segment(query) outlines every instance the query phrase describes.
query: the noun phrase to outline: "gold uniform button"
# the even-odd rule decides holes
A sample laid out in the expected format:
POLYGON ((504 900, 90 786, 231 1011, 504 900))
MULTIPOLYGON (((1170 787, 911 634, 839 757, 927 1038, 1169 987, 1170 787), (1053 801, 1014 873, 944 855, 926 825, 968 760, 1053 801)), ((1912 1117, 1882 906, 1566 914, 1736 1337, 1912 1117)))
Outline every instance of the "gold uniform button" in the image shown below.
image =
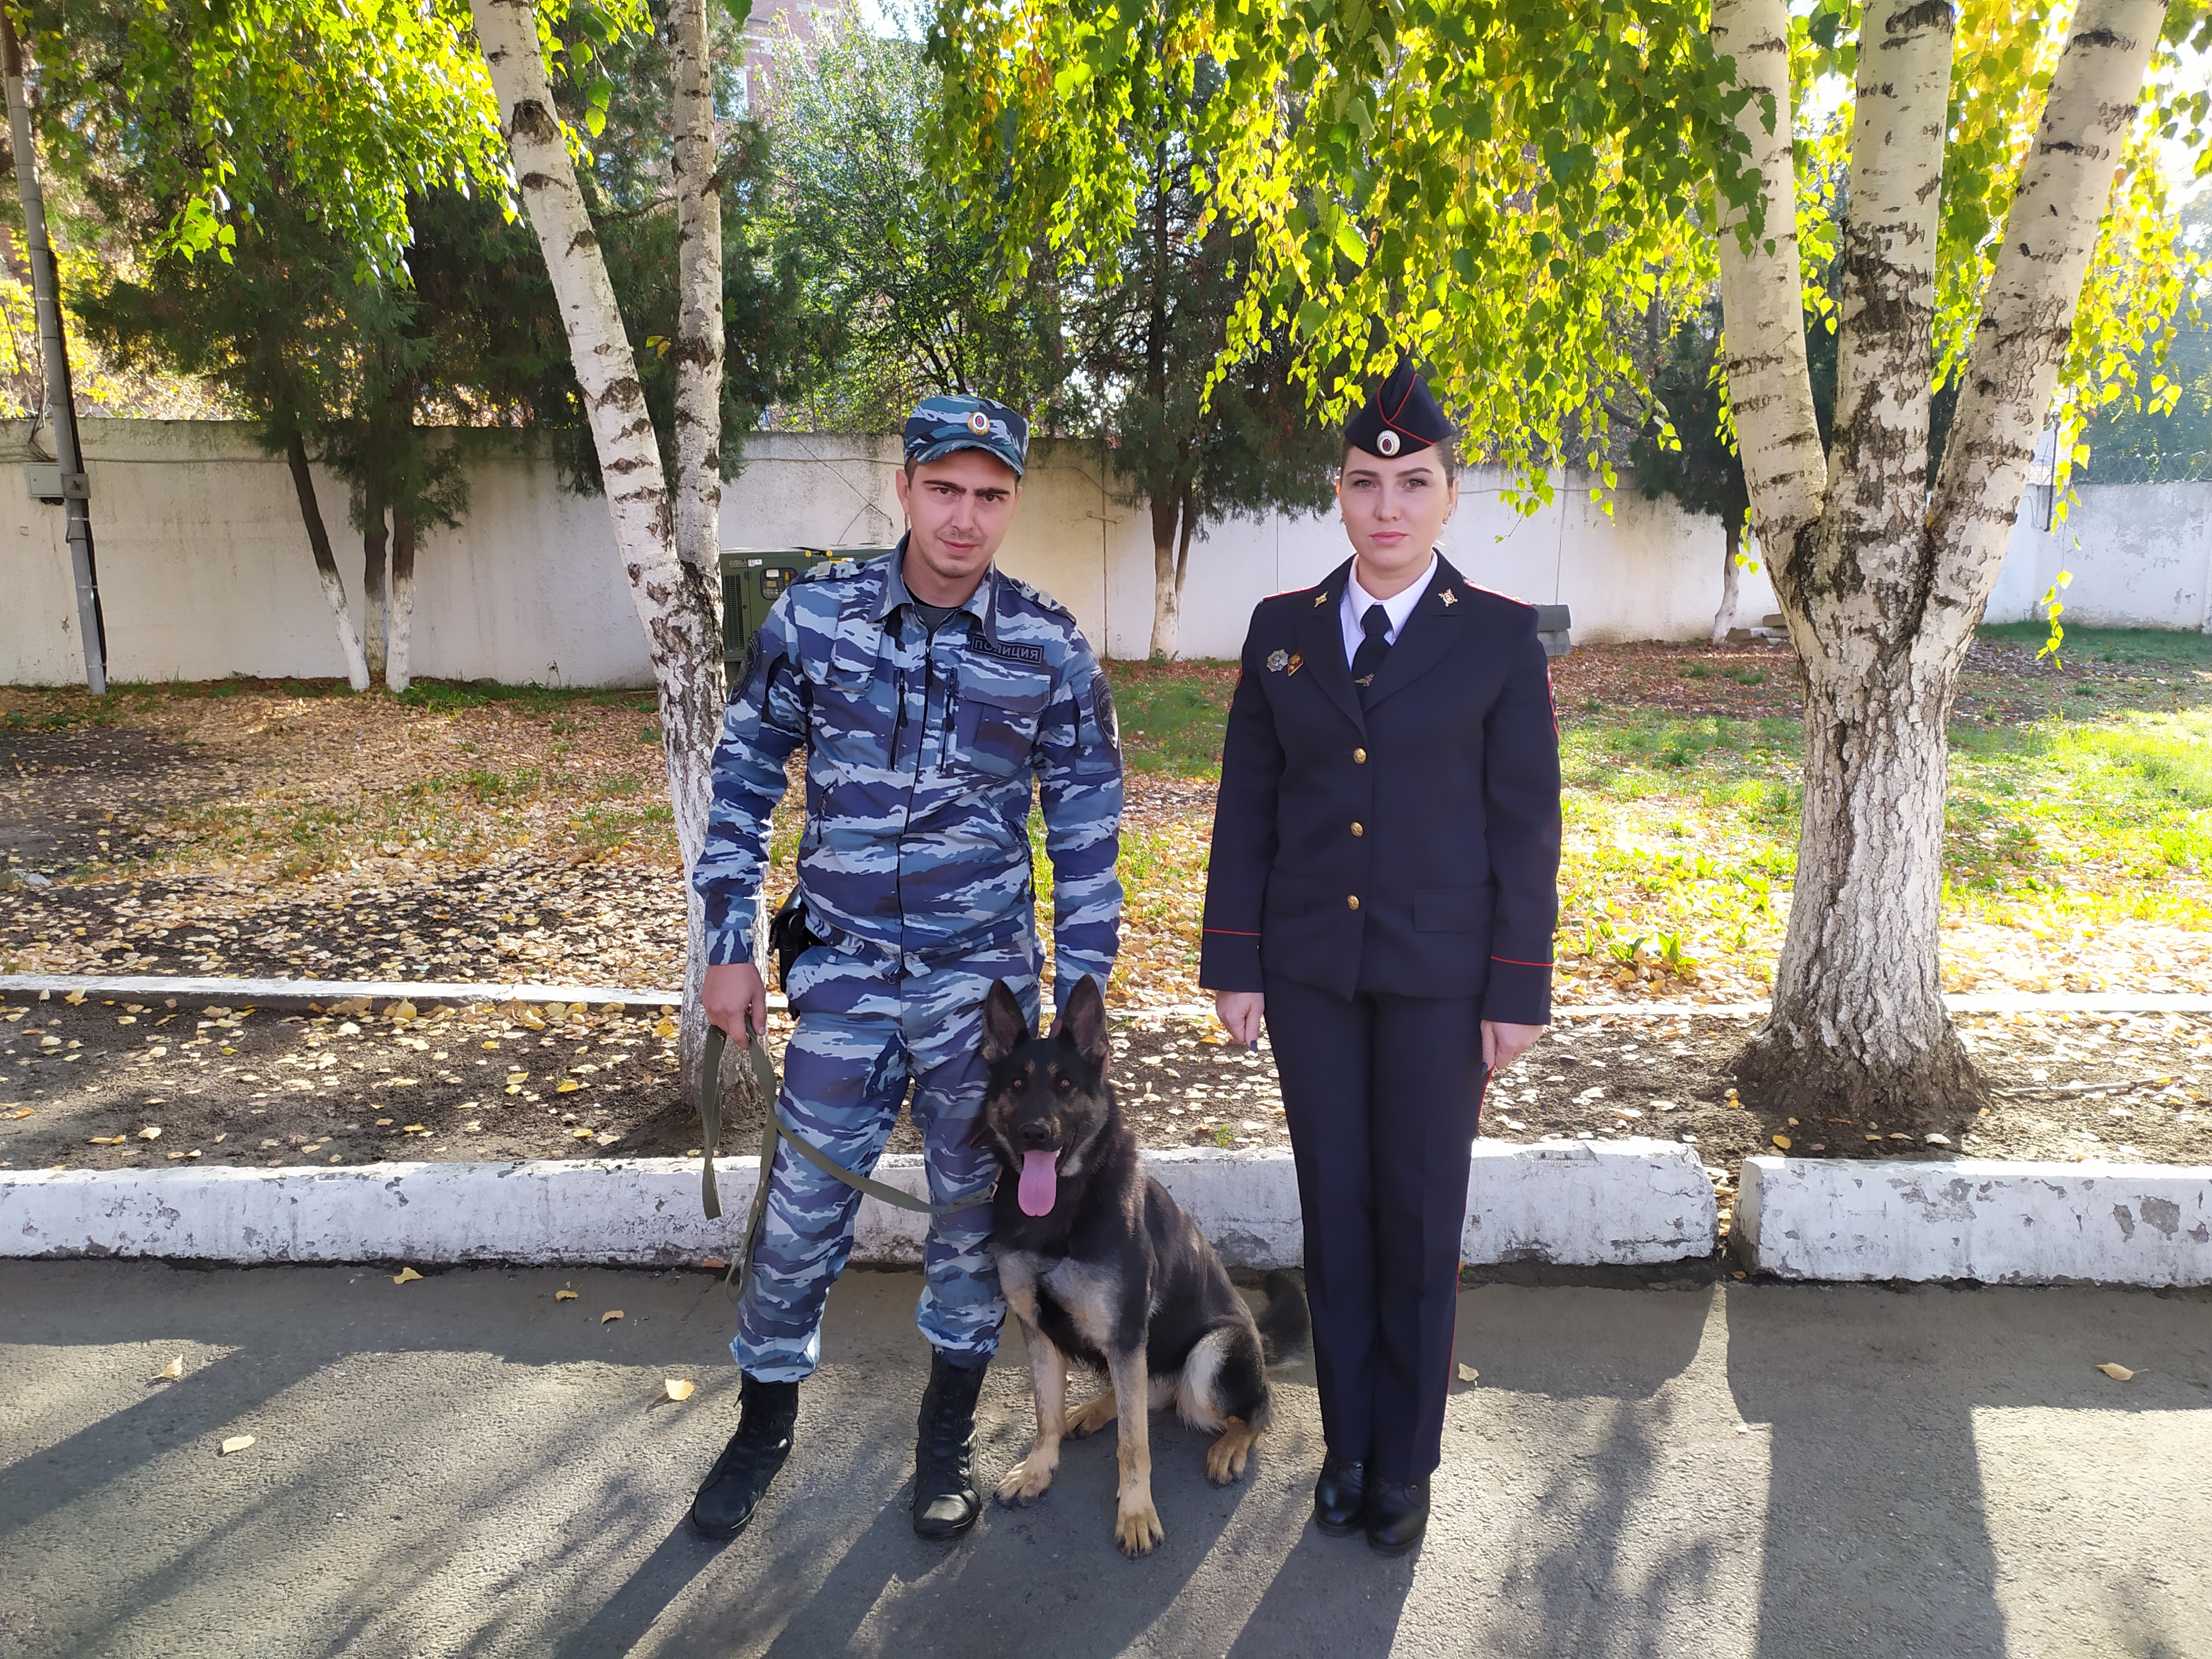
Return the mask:
POLYGON ((1364 764, 1368 757, 1364 748, 1356 748, 1352 752, 1352 757, 1355 763, 1364 764))
POLYGON ((1357 895, 1349 895, 1346 901, 1348 909, 1357 911, 1359 908, 1359 900, 1357 895))

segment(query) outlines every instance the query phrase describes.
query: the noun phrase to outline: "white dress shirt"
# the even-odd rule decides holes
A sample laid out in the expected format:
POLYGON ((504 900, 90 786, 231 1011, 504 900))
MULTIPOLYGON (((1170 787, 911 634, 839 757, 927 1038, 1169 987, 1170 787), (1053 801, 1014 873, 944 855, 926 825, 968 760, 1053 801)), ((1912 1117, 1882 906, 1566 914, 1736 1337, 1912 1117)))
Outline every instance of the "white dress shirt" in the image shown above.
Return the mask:
POLYGON ((1410 614, 1435 576, 1437 556, 1432 549, 1430 561, 1419 576, 1389 599, 1378 601, 1358 584, 1356 559, 1340 606, 1341 631, 1347 664, 1352 661, 1365 637, 1363 620, 1367 611, 1376 603, 1382 603, 1389 623, 1385 642, 1394 644, 1410 614))

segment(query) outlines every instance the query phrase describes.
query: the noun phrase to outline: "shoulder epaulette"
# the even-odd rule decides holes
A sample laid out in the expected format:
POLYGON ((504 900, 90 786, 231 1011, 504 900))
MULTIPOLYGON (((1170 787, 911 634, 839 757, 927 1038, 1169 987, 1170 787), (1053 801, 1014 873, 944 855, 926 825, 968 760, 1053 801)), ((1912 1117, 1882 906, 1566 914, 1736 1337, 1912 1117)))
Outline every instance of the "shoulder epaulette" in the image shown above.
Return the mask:
POLYGON ((1000 579, 1018 595, 1044 610, 1064 616, 1073 616, 1065 605, 1046 592, 1021 579, 1000 571, 1000 579))
POLYGON ((1522 610, 1534 611, 1537 607, 1532 603, 1495 590, 1484 587, 1471 580, 1462 579, 1463 586, 1474 592, 1522 610))

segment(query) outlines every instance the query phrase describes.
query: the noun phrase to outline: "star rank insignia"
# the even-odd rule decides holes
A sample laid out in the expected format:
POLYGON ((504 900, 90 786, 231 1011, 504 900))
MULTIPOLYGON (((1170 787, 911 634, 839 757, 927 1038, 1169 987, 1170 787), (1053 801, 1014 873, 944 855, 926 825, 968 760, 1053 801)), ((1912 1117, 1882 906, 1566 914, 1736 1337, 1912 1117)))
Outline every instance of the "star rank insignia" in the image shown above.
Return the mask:
POLYGON ((1316 593, 1314 602, 1315 608, 1318 608, 1327 602, 1329 596, 1327 591, 1316 593))

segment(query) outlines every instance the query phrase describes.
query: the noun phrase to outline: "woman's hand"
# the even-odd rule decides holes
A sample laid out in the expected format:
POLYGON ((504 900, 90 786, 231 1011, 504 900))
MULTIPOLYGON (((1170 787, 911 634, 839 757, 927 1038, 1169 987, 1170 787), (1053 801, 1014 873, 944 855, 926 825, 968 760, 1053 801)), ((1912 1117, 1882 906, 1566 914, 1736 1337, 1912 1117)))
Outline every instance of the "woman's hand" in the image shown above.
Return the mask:
POLYGON ((1481 1024, 1483 1057, 1486 1066, 1492 1072, 1510 1064, 1532 1048, 1544 1033, 1545 1027, 1484 1020, 1481 1024))
POLYGON ((1264 994, 1256 992, 1221 991, 1215 994, 1217 1016, 1233 1040, 1249 1048, 1258 1041, 1263 1029, 1264 994))

